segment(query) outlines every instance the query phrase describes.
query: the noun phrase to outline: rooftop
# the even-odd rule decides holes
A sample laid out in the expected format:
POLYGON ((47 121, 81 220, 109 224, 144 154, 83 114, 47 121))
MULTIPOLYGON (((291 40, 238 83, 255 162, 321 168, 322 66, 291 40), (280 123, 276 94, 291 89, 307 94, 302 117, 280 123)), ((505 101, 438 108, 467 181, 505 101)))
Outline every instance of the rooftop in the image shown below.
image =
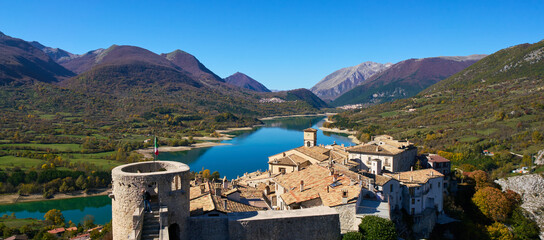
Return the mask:
POLYGON ((435 178, 444 177, 444 175, 437 171, 433 169, 424 169, 422 170, 408 171, 404 172, 394 173, 384 173, 385 176, 388 176, 398 180, 402 183, 409 186, 415 186, 420 185, 425 183, 430 179, 435 178))
POLYGON ((313 165, 303 170, 279 176, 275 178, 276 182, 288 190, 288 192, 281 195, 280 197, 289 205, 293 203, 299 203, 314 199, 320 198, 324 206, 336 206, 342 204, 342 191, 348 191, 348 202, 352 202, 356 201, 361 189, 358 183, 353 181, 347 176, 340 174, 335 182, 330 169, 317 165, 313 165), (302 191, 301 192, 300 185, 301 181, 304 182, 302 191))
POLYGON ((449 162, 451 161, 439 155, 435 154, 429 154, 427 157, 428 162, 449 162))
POLYGON ((308 128, 303 130, 305 131, 303 132, 317 132, 317 130, 313 128, 308 128))

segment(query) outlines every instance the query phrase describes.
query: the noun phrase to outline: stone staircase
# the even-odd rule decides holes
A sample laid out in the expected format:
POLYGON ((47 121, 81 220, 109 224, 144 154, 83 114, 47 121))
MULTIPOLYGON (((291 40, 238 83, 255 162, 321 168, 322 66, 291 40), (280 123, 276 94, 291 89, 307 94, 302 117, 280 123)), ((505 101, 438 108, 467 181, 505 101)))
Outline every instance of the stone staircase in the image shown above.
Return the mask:
POLYGON ((152 213, 145 213, 141 238, 143 240, 159 240, 160 223, 159 220, 159 208, 158 204, 152 204, 152 213))

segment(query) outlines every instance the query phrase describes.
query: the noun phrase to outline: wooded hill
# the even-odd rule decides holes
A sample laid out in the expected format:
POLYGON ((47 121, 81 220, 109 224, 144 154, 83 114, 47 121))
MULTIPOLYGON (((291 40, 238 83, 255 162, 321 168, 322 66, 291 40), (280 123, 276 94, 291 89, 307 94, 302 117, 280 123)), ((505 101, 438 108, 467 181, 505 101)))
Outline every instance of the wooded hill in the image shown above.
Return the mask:
MULTIPOLYGON (((484 148, 493 151, 511 151, 522 154, 531 154, 543 148, 544 123, 544 41, 533 44, 523 44, 504 49, 486 57, 462 71, 433 85, 414 97, 381 104, 360 110, 348 111, 335 116, 333 126, 358 130, 360 139, 366 140, 370 135, 389 134, 401 139, 410 139, 420 145, 424 151, 432 151, 443 150, 460 153, 480 153, 484 148)), ((490 169, 499 165, 495 159, 490 162, 483 162, 481 166, 490 169)))

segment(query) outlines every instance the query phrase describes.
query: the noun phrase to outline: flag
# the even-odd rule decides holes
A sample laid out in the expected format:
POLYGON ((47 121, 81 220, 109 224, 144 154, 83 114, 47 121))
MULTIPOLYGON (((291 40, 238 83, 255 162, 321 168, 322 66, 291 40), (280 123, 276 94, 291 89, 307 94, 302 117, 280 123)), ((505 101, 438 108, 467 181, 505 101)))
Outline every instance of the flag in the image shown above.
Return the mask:
POLYGON ((158 156, 159 152, 158 153, 158 148, 157 137, 155 137, 154 144, 154 154, 158 156))

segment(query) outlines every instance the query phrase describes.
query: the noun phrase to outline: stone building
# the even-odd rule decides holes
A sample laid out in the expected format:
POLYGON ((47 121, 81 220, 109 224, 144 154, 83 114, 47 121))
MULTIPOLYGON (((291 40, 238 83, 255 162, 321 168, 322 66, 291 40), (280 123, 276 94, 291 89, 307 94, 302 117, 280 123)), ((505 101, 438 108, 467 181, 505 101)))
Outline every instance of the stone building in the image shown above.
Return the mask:
POLYGON ((269 172, 273 175, 289 173, 296 171, 299 171, 306 168, 311 165, 318 165, 325 166, 332 162, 347 165, 354 169, 358 168, 358 164, 354 161, 349 161, 348 156, 347 148, 342 145, 333 144, 326 146, 316 144, 317 139, 316 134, 317 130, 310 128, 304 130, 304 145, 296 148, 279 153, 269 157, 269 172))
POLYGON ((349 160, 356 161, 359 165, 359 169, 370 172, 375 172, 376 174, 380 174, 382 170, 390 172, 396 172, 409 171, 411 167, 416 162, 417 148, 413 144, 408 141, 402 141, 394 140, 391 136, 385 135, 377 136, 370 142, 347 148, 346 150, 349 154, 349 160), (372 166, 381 166, 381 169, 373 169, 372 166))
POLYGON ((153 236, 167 232, 172 239, 178 239, 182 236, 186 235, 187 219, 189 216, 189 184, 190 178, 188 166, 182 163, 166 161, 156 161, 152 162, 142 162, 123 165, 117 167, 112 170, 112 193, 110 196, 112 199, 112 231, 114 239, 139 239, 149 231, 149 234, 153 236), (148 191, 151 195, 154 214, 145 214, 143 210, 142 191, 148 191), (153 229, 143 228, 144 221, 149 226, 155 226, 153 229))
POLYGON ((443 212, 443 201, 444 175, 433 169, 425 169, 421 170, 411 171, 396 173, 386 173, 383 175, 396 179, 402 184, 404 199, 402 203, 403 207, 410 215, 415 216, 423 213, 424 210, 429 209, 441 213, 443 212))

